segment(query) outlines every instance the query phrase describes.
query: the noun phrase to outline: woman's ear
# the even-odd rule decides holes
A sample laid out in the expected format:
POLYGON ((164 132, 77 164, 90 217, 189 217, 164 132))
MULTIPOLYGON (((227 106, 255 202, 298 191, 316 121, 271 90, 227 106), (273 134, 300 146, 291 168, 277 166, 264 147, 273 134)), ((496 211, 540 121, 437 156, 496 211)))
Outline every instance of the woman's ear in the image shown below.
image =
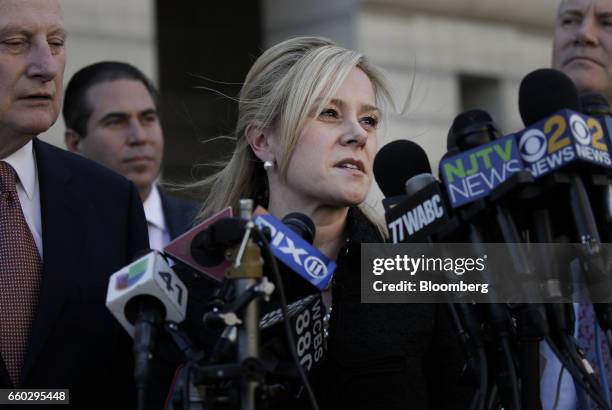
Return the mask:
POLYGON ((272 136, 272 132, 270 128, 263 129, 254 123, 250 123, 245 130, 245 136, 250 146, 257 158, 258 158, 262 161, 275 161, 274 148, 274 142, 272 136))

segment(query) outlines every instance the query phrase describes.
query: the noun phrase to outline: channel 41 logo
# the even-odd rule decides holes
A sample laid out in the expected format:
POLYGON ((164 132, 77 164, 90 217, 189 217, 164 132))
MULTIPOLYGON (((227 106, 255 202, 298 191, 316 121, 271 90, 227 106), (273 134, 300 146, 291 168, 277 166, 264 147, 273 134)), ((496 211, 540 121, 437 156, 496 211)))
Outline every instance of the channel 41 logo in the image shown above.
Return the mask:
POLYGON ((608 168, 612 165, 608 147, 605 141, 603 128, 598 120, 569 110, 563 110, 525 130, 522 134, 518 134, 518 144, 520 153, 527 169, 536 177, 540 177, 577 160, 586 161, 596 165, 608 168))

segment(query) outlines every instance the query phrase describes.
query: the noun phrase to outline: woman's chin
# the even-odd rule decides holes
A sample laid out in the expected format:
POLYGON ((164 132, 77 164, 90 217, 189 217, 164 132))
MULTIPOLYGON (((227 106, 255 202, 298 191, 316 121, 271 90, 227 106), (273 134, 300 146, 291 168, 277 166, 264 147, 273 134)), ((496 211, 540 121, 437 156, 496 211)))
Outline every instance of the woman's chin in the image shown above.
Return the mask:
POLYGON ((345 206, 355 206, 360 204, 365 201, 367 195, 367 191, 366 193, 359 191, 357 192, 344 192, 342 196, 342 202, 343 202, 345 206))

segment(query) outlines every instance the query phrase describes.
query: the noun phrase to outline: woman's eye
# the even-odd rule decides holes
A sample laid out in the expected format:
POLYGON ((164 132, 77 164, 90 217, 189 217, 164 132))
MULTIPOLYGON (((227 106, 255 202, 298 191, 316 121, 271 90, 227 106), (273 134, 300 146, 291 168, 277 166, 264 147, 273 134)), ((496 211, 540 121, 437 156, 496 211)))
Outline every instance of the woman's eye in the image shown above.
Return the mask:
POLYGON ((362 118, 362 123, 363 123, 370 127, 375 129, 377 126, 379 121, 378 118, 370 116, 369 116, 362 118))
POLYGON ((338 116, 338 112, 334 109, 325 109, 318 115, 321 117, 333 118, 337 118, 338 116))

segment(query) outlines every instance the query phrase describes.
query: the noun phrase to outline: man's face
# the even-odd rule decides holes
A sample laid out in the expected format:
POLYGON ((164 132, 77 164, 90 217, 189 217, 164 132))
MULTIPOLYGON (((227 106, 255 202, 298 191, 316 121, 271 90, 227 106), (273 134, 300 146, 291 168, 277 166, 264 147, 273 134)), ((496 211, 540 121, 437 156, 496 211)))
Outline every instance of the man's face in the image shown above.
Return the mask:
POLYGON ((47 130, 57 120, 62 98, 62 81, 66 58, 65 49, 65 34, 62 14, 57 0, 0 0, 0 154, 11 154, 11 148, 18 148, 34 136, 47 130))
POLYGON ((562 71, 571 77, 580 91, 597 91, 612 99, 612 0, 563 0, 560 7, 555 30, 552 63, 553 67, 562 71))
POLYGON ((134 182, 139 190, 147 195, 160 170, 163 148, 163 136, 156 108, 153 99, 142 82, 135 80, 120 79, 96 84, 87 91, 86 98, 92 113, 87 123, 87 134, 81 137, 78 144, 78 151, 85 156, 106 166, 134 182))

